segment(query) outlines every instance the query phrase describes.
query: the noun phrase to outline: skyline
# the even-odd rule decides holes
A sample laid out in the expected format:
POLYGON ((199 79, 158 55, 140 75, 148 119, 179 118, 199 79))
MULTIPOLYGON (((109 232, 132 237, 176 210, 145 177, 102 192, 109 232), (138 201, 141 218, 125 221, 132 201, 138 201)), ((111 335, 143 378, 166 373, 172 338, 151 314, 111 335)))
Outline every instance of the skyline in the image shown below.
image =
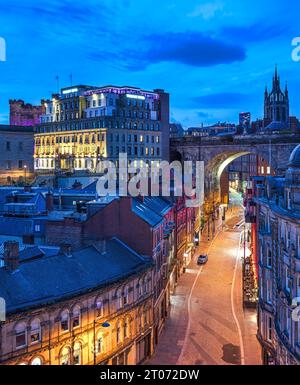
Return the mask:
POLYGON ((287 80, 290 93, 291 115, 300 115, 299 99, 297 92, 300 82, 297 76, 300 64, 292 61, 292 39, 298 35, 296 15, 300 5, 276 4, 268 0, 251 2, 241 5, 231 0, 223 1, 193 1, 179 5, 169 0, 161 4, 156 0, 139 3, 132 0, 103 1, 100 8, 97 1, 88 0, 84 5, 77 1, 45 1, 42 7, 35 5, 33 1, 15 2, 19 6, 13 9, 1 1, 0 18, 1 22, 0 35, 6 40, 7 62, 0 62, 0 123, 8 123, 9 99, 23 99, 27 102, 36 104, 56 91, 56 75, 60 78, 60 88, 70 86, 70 73, 73 77, 73 84, 106 85, 129 85, 147 89, 163 88, 171 94, 171 122, 181 122, 185 128, 220 121, 238 122, 238 112, 250 111, 253 120, 263 117, 263 99, 265 86, 271 87, 275 64, 278 65, 282 88, 287 80), (159 7, 160 12, 153 12, 159 7), (271 14, 271 19, 265 16, 271 14))

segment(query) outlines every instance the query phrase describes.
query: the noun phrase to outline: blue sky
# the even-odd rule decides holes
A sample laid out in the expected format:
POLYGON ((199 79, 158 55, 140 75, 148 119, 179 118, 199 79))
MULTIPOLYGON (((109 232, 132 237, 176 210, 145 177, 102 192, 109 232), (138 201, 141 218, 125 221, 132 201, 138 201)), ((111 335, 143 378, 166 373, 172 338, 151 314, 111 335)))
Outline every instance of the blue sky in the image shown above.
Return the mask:
POLYGON ((294 1, 254 0, 250 1, 224 0, 209 1, 149 0, 87 0, 83 1, 47 0, 40 2, 29 0, 11 2, 0 0, 0 36, 5 38, 7 47, 7 62, 0 62, 0 124, 8 121, 8 99, 21 98, 32 103, 38 103, 40 99, 49 97, 56 89, 56 74, 60 76, 60 87, 70 86, 70 73, 73 73, 73 84, 108 85, 132 85, 147 89, 162 88, 171 93, 171 120, 180 122, 186 127, 219 121, 237 122, 239 111, 251 111, 254 119, 262 116, 264 87, 271 84, 275 63, 278 65, 283 87, 288 80, 291 100, 291 114, 300 116, 300 64, 291 60, 291 41, 296 36, 300 36, 300 5, 294 1))

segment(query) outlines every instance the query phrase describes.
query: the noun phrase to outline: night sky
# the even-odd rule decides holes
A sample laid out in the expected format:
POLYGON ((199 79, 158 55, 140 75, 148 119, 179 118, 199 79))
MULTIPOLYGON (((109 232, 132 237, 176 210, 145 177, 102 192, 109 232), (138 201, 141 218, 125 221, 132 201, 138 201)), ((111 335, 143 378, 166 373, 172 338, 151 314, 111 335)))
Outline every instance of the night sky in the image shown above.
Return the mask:
POLYGON ((70 74, 73 74, 73 84, 106 85, 131 85, 146 89, 163 88, 171 93, 171 120, 180 122, 186 127, 219 121, 238 122, 238 112, 251 111, 254 119, 263 115, 263 99, 265 84, 271 85, 274 67, 277 62, 283 87, 288 80, 290 92, 291 114, 300 116, 300 62, 293 62, 291 58, 292 47, 291 42, 293 38, 300 35, 300 4, 295 1, 253 0, 196 1, 162 0, 127 0, 41 1, 25 0, 12 2, 0 0, 0 36, 5 38, 7 47, 7 62, 0 62, 0 123, 8 123, 8 98, 21 98, 28 102, 39 103, 40 99, 50 97, 56 90, 56 75, 60 78, 60 88, 70 86, 70 74))

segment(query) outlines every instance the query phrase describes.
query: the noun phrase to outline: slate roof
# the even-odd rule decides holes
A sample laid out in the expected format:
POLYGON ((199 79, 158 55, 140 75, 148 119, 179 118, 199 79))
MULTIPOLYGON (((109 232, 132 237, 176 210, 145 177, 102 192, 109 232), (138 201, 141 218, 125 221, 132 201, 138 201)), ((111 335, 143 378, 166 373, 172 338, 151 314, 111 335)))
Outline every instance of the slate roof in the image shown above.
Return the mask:
POLYGON ((132 200, 132 211, 136 214, 147 223, 151 226, 155 227, 160 224, 163 220, 163 216, 157 213, 151 209, 148 205, 143 203, 140 199, 134 198, 132 200))
POLYGON ((13 272, 9 272, 4 268, 0 268, 0 296, 5 299, 8 313, 11 313, 41 306, 62 300, 100 288, 112 284, 133 274, 143 271, 152 266, 152 261, 139 255, 115 237, 113 239, 106 241, 106 253, 102 253, 101 249, 94 246, 90 246, 77 251, 72 252, 72 256, 67 256, 63 254, 43 257, 26 261, 20 262, 19 269, 13 272))

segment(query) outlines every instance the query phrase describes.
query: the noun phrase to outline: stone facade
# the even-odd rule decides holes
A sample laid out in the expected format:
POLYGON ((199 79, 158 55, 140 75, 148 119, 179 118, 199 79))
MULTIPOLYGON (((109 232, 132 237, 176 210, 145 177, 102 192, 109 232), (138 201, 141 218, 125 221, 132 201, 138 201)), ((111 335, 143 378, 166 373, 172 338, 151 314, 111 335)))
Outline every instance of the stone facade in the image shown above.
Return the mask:
POLYGON ((9 315, 7 320, 0 329, 0 364, 5 365, 76 365, 111 364, 117 365, 128 364, 138 364, 151 355, 153 347, 152 335, 153 317, 153 295, 152 272, 148 271, 142 275, 125 280, 116 285, 107 287, 82 296, 77 296, 67 301, 63 301, 47 306, 29 311, 24 311, 9 315))
POLYGON ((34 150, 33 127, 24 127, 0 125, 0 167, 1 173, 0 184, 11 184, 13 180, 18 181, 20 178, 25 179, 25 173, 27 178, 31 178, 33 171, 33 154, 34 150))
POLYGON ((300 147, 297 147, 290 158, 289 165, 285 178, 268 177, 263 184, 257 185, 255 195, 257 222, 257 234, 258 244, 256 248, 259 265, 259 325, 258 336, 262 346, 264 363, 276 365, 300 365, 300 321, 298 305, 300 301, 300 220, 299 212, 300 204, 300 147))
POLYGON ((19 126, 33 126, 40 122, 40 117, 44 114, 45 110, 44 105, 36 106, 31 105, 33 104, 26 103, 22 100, 9 100, 10 108, 10 125, 19 126))

